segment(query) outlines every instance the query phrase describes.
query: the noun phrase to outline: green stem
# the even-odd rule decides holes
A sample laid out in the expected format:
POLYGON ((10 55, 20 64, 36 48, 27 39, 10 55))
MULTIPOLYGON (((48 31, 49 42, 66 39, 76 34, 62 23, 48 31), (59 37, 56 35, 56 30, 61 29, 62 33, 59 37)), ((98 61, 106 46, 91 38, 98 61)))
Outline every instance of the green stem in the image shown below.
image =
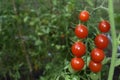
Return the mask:
POLYGON ((108 80, 113 80, 113 76, 115 65, 116 56, 117 50, 117 43, 116 38, 117 40, 116 36, 115 25, 114 21, 114 17, 113 4, 113 0, 108 0, 108 5, 109 11, 108 9, 109 15, 109 19, 111 24, 111 28, 112 42, 112 55, 110 68, 108 78, 108 80))
POLYGON ((100 80, 101 80, 101 72, 98 73, 99 79, 100 80))

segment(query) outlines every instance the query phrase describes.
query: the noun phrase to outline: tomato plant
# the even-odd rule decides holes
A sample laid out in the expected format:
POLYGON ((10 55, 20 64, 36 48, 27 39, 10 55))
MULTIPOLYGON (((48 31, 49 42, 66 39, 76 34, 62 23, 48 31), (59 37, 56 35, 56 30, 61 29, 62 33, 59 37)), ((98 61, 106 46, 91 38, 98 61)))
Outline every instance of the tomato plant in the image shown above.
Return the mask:
POLYGON ((101 21, 101 23, 100 21, 98 26, 100 31, 103 32, 108 32, 110 29, 110 23, 108 21, 104 20, 101 21))
POLYGON ((102 64, 101 63, 97 63, 91 60, 89 64, 89 67, 91 71, 96 73, 97 72, 101 71, 102 67, 102 64))
POLYGON ((86 26, 82 24, 78 24, 75 29, 75 35, 79 38, 86 38, 88 34, 88 30, 86 26))
POLYGON ((75 55, 76 57, 80 57, 84 55, 86 51, 86 47, 84 43, 82 42, 76 42, 72 45, 71 50, 74 56, 75 55))
POLYGON ((88 21, 88 20, 90 16, 89 12, 85 10, 81 11, 79 15, 79 19, 84 22, 88 21))
POLYGON ((103 50, 96 48, 94 48, 91 53, 90 56, 91 54, 91 59, 95 62, 100 62, 104 59, 105 55, 103 50))
POLYGON ((83 69, 84 65, 84 60, 81 58, 74 57, 76 58, 72 58, 71 62, 71 66, 74 70, 79 71, 83 69))
MULTIPOLYGON (((0 0, 0 57, 0 80, 8 80, 6 79, 13 80, 102 80, 108 80, 120 80, 112 78, 113 74, 116 78, 116 70, 118 71, 120 70, 115 68, 120 66, 120 62, 118 46, 120 44, 120 38, 118 38, 119 32, 119 25, 120 19, 119 0, 107 0, 109 1, 104 0, 98 1, 100 0, 10 0, 12 1, 6 0, 0 0), (74 68, 71 64, 71 59, 72 57, 79 58, 84 60, 84 68, 77 67, 77 73, 74 68), (103 67, 100 73, 92 72, 93 66, 90 71, 88 67, 90 59, 97 64, 101 64, 103 67), (105 34, 110 31, 111 32, 106 34, 112 38, 109 47, 105 47, 108 40, 102 38, 101 41, 97 40, 96 45, 94 38, 101 34, 105 34), (106 57, 104 59, 101 51, 105 50, 106 57), (81 42, 83 46, 77 44, 77 49, 75 44, 77 42, 81 42), (112 12, 113 7, 112 4, 115 4, 116 8, 114 8, 115 12, 112 12), (100 49, 102 50, 98 50, 98 53, 94 52, 94 48, 100 49), (71 46, 72 42, 75 42, 72 46, 74 45, 73 51, 71 46), (104 19, 101 21, 100 20, 100 18, 104 19), (71 51, 72 53, 74 55, 71 55, 71 51), (109 68, 109 64, 111 65, 109 68), (117 28, 117 30, 114 29, 117 28), (115 19, 115 24, 114 22, 115 19)), ((78 62, 79 64, 79 59, 78 62)))
POLYGON ((98 34, 95 38, 94 43, 95 41, 95 45, 97 46, 97 48, 103 49, 107 48, 107 47, 109 43, 109 39, 103 34, 98 34))

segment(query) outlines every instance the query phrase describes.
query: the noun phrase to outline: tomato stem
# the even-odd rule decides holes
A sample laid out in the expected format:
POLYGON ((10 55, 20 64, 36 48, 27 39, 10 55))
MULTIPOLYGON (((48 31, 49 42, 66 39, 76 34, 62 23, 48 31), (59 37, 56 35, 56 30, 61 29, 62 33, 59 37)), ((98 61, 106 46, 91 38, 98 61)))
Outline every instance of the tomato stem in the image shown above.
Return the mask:
POLYGON ((99 74, 99 80, 101 80, 101 72, 97 73, 99 74))
POLYGON ((108 0, 108 7, 109 11, 108 9, 110 24, 111 22, 111 28, 112 42, 112 47, 113 45, 112 50, 112 55, 110 68, 108 78, 108 80, 113 80, 113 76, 115 65, 116 56, 117 50, 117 44, 116 39, 117 39, 116 35, 115 26, 114 17, 113 4, 113 0, 108 0))

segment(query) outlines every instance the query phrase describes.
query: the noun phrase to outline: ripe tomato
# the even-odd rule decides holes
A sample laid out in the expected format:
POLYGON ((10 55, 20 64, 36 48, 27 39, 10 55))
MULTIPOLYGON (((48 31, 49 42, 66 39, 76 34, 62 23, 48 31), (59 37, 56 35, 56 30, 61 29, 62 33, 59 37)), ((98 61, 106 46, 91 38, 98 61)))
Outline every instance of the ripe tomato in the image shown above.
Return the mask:
POLYGON ((82 70, 83 66, 84 68, 84 60, 81 58, 80 58, 74 57, 76 58, 72 58, 71 62, 71 66, 75 71, 79 71, 82 70))
POLYGON ((86 51, 86 47, 84 43, 80 42, 76 42, 72 45, 71 50, 74 56, 75 55, 76 57, 80 57, 84 55, 86 51))
POLYGON ((103 20, 99 23, 98 27, 101 32, 108 32, 110 29, 110 23, 108 21, 104 20, 103 20))
POLYGON ((92 50, 91 55, 91 59, 95 62, 99 63, 100 62, 104 59, 105 55, 103 50, 96 48, 92 50))
POLYGON ((95 72, 99 72, 102 68, 102 64, 101 63, 97 63, 91 60, 89 64, 89 67, 91 71, 97 73, 95 72))
POLYGON ((95 46, 96 44, 97 48, 103 49, 107 48, 109 41, 109 40, 104 34, 100 34, 96 36, 94 42, 95 40, 95 46))
POLYGON ((89 19, 89 15, 90 16, 88 11, 84 10, 82 11, 81 11, 79 15, 79 19, 84 22, 85 22, 89 19))
POLYGON ((81 24, 78 24, 75 29, 75 35, 79 38, 83 38, 87 37, 88 33, 88 30, 86 26, 81 24))

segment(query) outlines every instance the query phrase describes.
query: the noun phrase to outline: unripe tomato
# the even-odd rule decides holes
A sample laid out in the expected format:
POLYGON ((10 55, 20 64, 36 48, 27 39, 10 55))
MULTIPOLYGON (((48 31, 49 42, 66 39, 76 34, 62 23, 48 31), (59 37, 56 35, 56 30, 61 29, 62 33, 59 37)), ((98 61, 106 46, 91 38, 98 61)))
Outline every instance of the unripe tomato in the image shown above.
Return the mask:
POLYGON ((89 67, 91 71, 97 73, 97 72, 101 71, 102 68, 102 64, 101 63, 97 63, 91 60, 89 64, 89 67))
POLYGON ((91 55, 91 59, 95 62, 99 63, 99 62, 103 61, 103 60, 105 56, 104 51, 100 49, 96 48, 92 50, 91 55))
POLYGON ((84 65, 84 60, 81 58, 74 57, 76 58, 72 58, 71 62, 71 66, 75 71, 79 71, 83 69, 84 65))
POLYGON ((86 26, 81 24, 78 24, 75 29, 75 35, 79 38, 83 38, 87 37, 88 33, 88 30, 86 26))
POLYGON ((90 16, 88 11, 84 10, 82 11, 81 11, 79 15, 79 19, 84 22, 86 22, 89 18, 90 16))
POLYGON ((84 43, 80 42, 76 42, 72 45, 71 50, 74 56, 75 55, 76 57, 80 57, 84 55, 86 51, 86 47, 84 43))
POLYGON ((107 38, 108 37, 103 34, 100 34, 96 36, 94 42, 95 40, 95 46, 96 44, 97 48, 102 49, 108 48, 107 47, 109 43, 109 39, 107 38))
POLYGON ((103 20, 99 23, 98 27, 101 32, 108 32, 110 29, 110 23, 108 21, 104 20, 103 20))

